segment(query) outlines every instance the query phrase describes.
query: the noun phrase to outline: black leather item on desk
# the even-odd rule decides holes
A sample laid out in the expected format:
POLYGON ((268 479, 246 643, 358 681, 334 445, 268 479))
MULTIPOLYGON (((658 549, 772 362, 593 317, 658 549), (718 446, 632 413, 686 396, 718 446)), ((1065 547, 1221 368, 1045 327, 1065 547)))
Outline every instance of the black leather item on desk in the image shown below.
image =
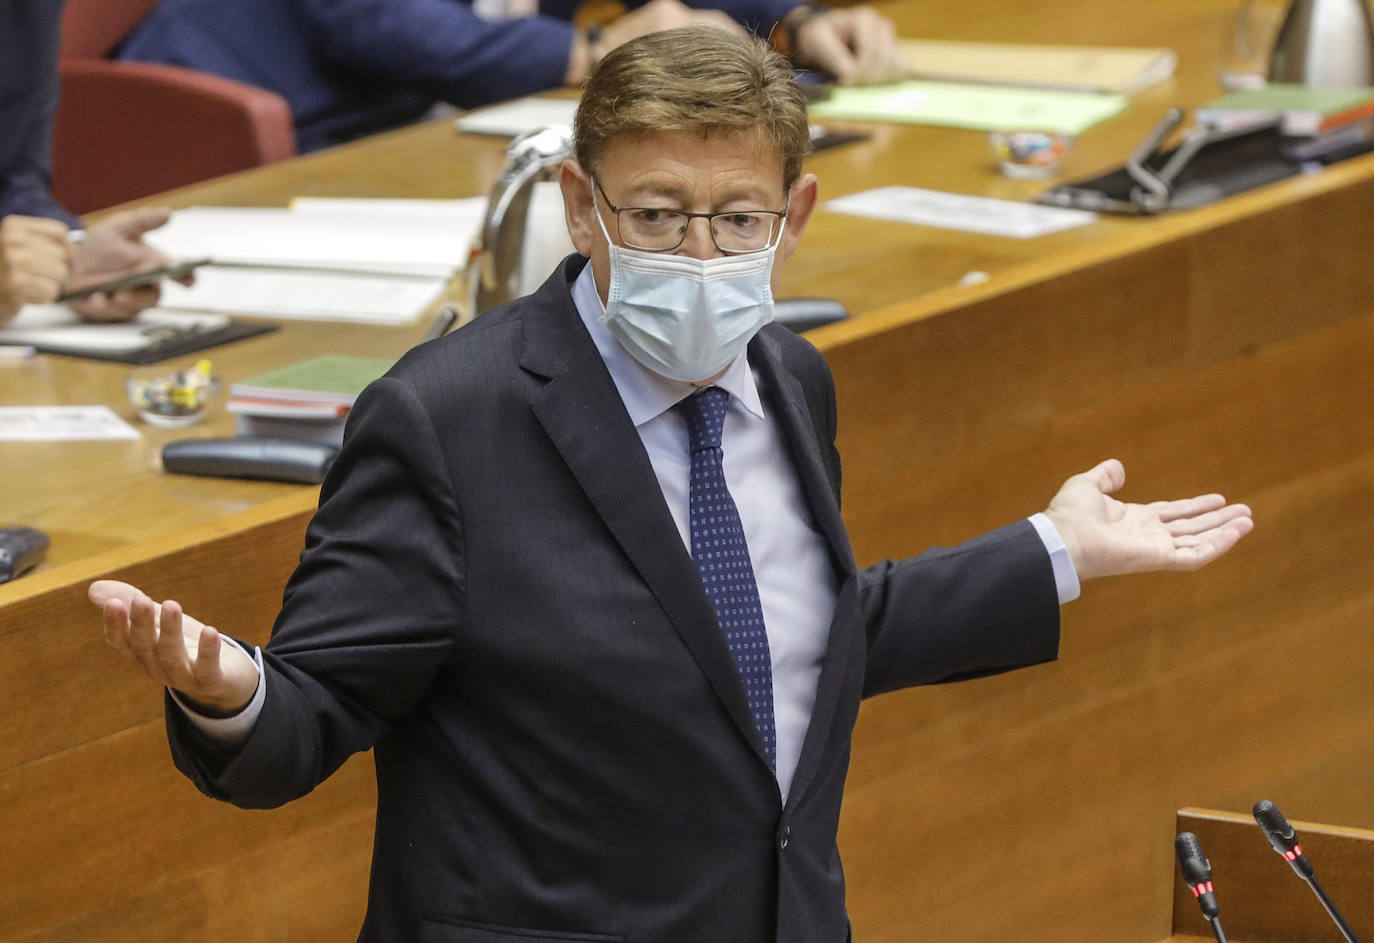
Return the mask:
POLYGON ((329 467, 338 452, 338 446, 317 442, 288 439, 241 436, 230 438, 205 438, 174 441, 164 446, 162 453, 163 466, 166 471, 183 474, 258 479, 313 484, 322 482, 329 467))
MULTIPOLYGON (((1212 203, 1222 198, 1299 174, 1303 164, 1290 158, 1284 151, 1292 143, 1274 125, 1245 132, 1222 134, 1201 146, 1169 181, 1166 209, 1187 209, 1212 203)), ((1148 195, 1138 179, 1124 167, 1108 174, 1056 187, 1038 196, 1035 203, 1129 214, 1146 214, 1159 211, 1146 203, 1148 195)), ((1179 148, 1153 153, 1141 163, 1151 173, 1161 173, 1179 148)))
POLYGON ((22 526, 0 527, 0 583, 4 583, 23 575, 43 560, 50 543, 49 536, 33 528, 22 526))
POLYGON ((774 301, 774 315, 777 322, 797 333, 848 318, 849 314, 846 308, 837 301, 821 298, 793 298, 774 301))

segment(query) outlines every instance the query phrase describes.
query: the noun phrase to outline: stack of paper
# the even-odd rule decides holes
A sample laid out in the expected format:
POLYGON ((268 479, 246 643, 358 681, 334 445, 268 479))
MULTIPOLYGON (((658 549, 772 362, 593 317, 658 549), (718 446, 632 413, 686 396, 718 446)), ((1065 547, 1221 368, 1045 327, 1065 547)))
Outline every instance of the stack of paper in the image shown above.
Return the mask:
POLYGON ((312 358, 232 383, 226 408, 237 415, 236 434, 292 438, 338 444, 341 440, 346 416, 358 394, 371 382, 385 373, 393 363, 393 359, 332 354, 312 358))
POLYGON ((467 200, 299 200, 290 208, 193 207, 175 212, 169 224, 147 235, 147 241, 171 257, 209 257, 213 262, 197 271, 195 286, 163 285, 163 308, 264 315, 269 317, 400 323, 414 319, 435 299, 455 272, 466 264, 473 236, 481 225, 486 200, 479 198, 467 200))

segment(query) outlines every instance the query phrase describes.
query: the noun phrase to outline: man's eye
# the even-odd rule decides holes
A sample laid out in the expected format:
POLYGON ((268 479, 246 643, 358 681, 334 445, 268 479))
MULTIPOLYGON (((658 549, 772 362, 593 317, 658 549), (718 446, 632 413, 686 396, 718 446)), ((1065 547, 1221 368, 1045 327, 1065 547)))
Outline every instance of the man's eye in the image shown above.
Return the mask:
POLYGON ((639 208, 633 210, 631 215, 634 223, 641 225, 665 225, 670 224, 680 215, 669 211, 652 208, 639 208))
POLYGON ((738 231, 748 231, 759 226, 761 221, 758 217, 747 213, 738 213, 719 217, 723 223, 738 231))

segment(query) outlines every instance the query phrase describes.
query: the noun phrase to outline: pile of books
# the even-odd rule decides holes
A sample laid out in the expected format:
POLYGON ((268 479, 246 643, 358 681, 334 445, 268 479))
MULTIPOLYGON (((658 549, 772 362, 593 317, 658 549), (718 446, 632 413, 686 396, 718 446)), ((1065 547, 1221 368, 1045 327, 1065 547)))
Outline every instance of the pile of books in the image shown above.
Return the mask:
POLYGON ((236 435, 295 439, 340 445, 347 415, 359 393, 393 365, 393 359, 332 354, 309 359, 232 383, 226 409, 236 414, 236 435))
POLYGON ((1331 161, 1374 149, 1374 88, 1320 88, 1294 84, 1273 83, 1264 87, 1234 92, 1201 106, 1193 116, 1198 123, 1225 129, 1234 129, 1276 123, 1287 140, 1283 153, 1290 159, 1331 161))

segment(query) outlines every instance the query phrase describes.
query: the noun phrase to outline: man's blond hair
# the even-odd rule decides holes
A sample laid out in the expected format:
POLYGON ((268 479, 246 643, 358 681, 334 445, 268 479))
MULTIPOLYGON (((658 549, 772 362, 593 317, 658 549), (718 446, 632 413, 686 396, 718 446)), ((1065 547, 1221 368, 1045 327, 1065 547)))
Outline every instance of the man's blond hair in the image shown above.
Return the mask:
POLYGON ((763 144, 774 146, 781 159, 785 188, 796 181, 811 146, 804 94, 793 80, 788 62, 759 40, 703 25, 663 31, 640 37, 610 51, 588 77, 575 121, 575 155, 582 167, 592 173, 610 140, 618 135, 636 136, 656 131, 757 134, 763 144))

